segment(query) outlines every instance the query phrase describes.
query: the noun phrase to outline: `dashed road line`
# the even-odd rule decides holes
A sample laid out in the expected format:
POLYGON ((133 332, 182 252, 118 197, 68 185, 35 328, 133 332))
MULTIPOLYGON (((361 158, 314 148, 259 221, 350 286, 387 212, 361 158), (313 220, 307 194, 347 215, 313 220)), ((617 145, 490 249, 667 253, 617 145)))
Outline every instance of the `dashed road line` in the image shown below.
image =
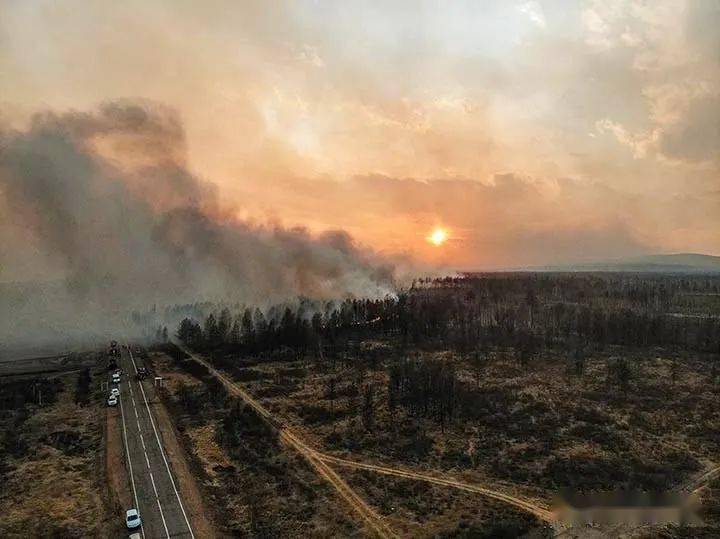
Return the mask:
MULTIPOLYGON (((131 401, 136 419, 136 423, 141 444, 143 448, 143 452, 154 492, 156 501, 160 514, 166 536, 169 539, 170 535, 164 513, 151 469, 145 445, 136 404, 135 401, 131 382, 128 378, 128 388, 130 392, 131 401)), ((138 512, 140 508, 135 490, 129 446, 127 444, 127 435, 125 430, 124 413, 123 411, 123 427, 126 439, 126 454, 131 471, 131 478, 133 485, 133 489, 135 493, 135 502, 138 512)), ((143 538, 145 538, 144 528, 140 527, 143 538)), ((122 410, 122 402, 121 404, 121 412, 122 410)))
MULTIPOLYGON (((152 426, 156 441, 165 465, 167 473, 176 496, 188 530, 192 539, 196 538, 195 537, 187 515, 183 505, 173 477, 159 436, 157 431, 143 386, 142 381, 137 381, 138 385, 140 389, 147 412, 152 426)), ((136 375, 138 371, 131 349, 127 346, 128 353, 133 365, 136 375)))
MULTIPOLYGON (((137 507, 139 511, 139 506, 132 465, 130 454, 129 446, 127 440, 127 433, 125 424, 124 411, 123 407, 122 398, 120 398, 120 404, 122 420, 122 425, 124 438, 125 448, 125 452, 128 464, 130 475, 133 493, 136 509, 137 507)), ((141 532, 143 539, 145 539, 144 529, 141 528, 141 532)))
MULTIPOLYGON (((169 539, 170 535, 164 515, 160 501, 159 496, 153 476, 152 471, 148 471, 155 495, 157 504, 160 512, 161 517, 167 538, 169 539)), ((148 467, 149 469, 149 464, 148 467)))

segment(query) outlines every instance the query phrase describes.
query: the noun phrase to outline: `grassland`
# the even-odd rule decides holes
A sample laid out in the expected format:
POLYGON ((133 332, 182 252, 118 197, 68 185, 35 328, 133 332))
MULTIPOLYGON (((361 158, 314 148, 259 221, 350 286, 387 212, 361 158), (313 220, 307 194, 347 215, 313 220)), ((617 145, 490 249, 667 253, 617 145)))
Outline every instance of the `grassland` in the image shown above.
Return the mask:
POLYGON ((102 394, 94 389, 100 385, 93 382, 99 376, 96 371, 90 378, 89 392, 78 396, 78 373, 46 378, 29 377, 0 382, 2 436, 0 470, 0 537, 114 537, 120 533, 120 514, 112 504, 104 473, 104 406, 102 394))

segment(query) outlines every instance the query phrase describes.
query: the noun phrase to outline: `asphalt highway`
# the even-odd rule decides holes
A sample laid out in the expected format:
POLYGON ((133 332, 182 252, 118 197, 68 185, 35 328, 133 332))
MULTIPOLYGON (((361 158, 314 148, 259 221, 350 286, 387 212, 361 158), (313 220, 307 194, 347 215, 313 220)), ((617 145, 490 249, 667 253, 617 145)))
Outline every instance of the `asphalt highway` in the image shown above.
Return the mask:
POLYGON ((177 488, 177 484, 166 456, 152 411, 154 404, 157 400, 152 381, 147 379, 141 382, 136 379, 137 369, 143 366, 139 359, 134 357, 130 348, 121 347, 119 365, 123 372, 119 386, 120 392, 119 406, 121 414, 122 435, 126 461, 135 507, 139 511, 142 522, 141 534, 145 539, 195 537, 177 488))

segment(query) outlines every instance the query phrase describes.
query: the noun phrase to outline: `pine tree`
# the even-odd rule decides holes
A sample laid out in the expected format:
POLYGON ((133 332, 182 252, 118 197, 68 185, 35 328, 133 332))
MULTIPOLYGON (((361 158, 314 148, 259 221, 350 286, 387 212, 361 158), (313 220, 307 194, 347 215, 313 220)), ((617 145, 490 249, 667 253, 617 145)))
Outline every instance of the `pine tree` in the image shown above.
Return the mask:
POLYGON ((229 342, 234 346, 238 346, 241 341, 241 335, 240 324, 237 318, 236 318, 233 323, 230 333, 229 342))
POLYGON ((362 410, 363 423, 367 431, 371 431, 373 429, 374 421, 374 413, 373 390, 371 384, 367 384, 365 387, 363 403, 363 412, 362 410))
POLYGON ((575 374, 579 376, 583 374, 585 366, 585 352, 582 346, 578 345, 575 350, 574 359, 574 366, 575 374))
POLYGON ((184 345, 189 345, 192 339, 193 327, 193 321, 189 318, 184 318, 179 325, 176 336, 184 345))
POLYGON ((257 348, 260 349, 267 345, 268 341, 269 326, 265 316, 260 309, 256 308, 253 314, 253 319, 255 334, 255 343, 257 348))
POLYGON ((207 316, 205 321, 204 332, 204 338, 208 346, 213 347, 217 346, 219 344, 220 338, 218 327, 215 315, 212 313, 207 316))
POLYGON ((249 308, 246 308, 243 314, 242 319, 242 340, 245 345, 248 349, 253 350, 256 343, 255 326, 251 312, 249 308))
POLYGON ((223 308, 220 314, 217 325, 217 336, 218 344, 222 344, 228 341, 230 329, 231 329, 232 317, 228 308, 223 308))

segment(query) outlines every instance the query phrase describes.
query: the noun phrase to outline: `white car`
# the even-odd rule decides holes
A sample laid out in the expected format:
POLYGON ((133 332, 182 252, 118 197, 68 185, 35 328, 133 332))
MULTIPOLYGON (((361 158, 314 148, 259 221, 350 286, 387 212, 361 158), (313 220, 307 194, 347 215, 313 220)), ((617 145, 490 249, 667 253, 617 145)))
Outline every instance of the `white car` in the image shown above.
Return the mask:
POLYGON ((112 376, 112 383, 118 384, 121 380, 121 377, 119 373, 113 373, 112 376))
POLYGON ((138 510, 133 508, 126 511, 126 524, 128 529, 135 529, 141 526, 141 521, 138 510))
POLYGON ((118 402, 118 397, 115 395, 113 395, 111 394, 108 399, 107 402, 108 406, 116 406, 118 402))
POLYGON ((117 388, 112 388, 110 392, 111 396, 115 396, 116 397, 120 395, 120 390, 117 388))

